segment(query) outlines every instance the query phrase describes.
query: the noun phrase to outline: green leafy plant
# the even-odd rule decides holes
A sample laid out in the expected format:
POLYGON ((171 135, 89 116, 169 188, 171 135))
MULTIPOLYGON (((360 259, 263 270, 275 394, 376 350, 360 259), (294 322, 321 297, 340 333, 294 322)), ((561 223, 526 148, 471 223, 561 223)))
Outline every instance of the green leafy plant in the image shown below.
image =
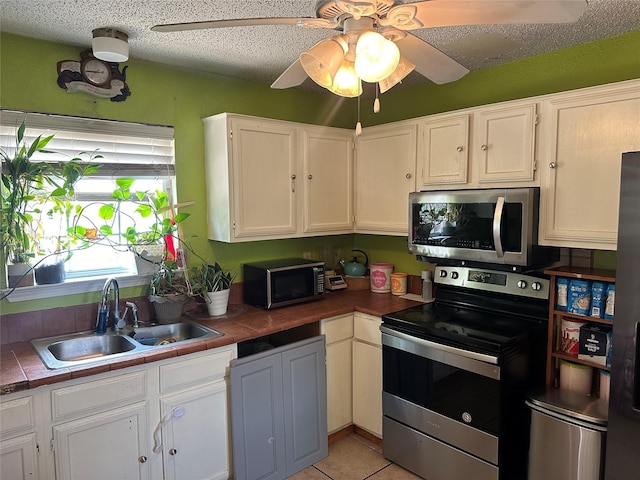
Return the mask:
POLYGON ((192 288, 194 292, 205 298, 204 293, 225 290, 230 288, 236 276, 235 272, 224 270, 217 261, 213 264, 204 263, 199 266, 192 267, 191 272, 190 279, 192 283, 192 288))
POLYGON ((30 144, 25 139, 26 124, 24 120, 16 132, 16 146, 11 152, 0 148, 0 155, 2 159, 2 223, 0 229, 0 237, 5 261, 12 263, 26 263, 38 254, 58 253, 68 247, 66 240, 66 224, 63 228, 56 246, 49 252, 42 251, 41 244, 43 229, 41 222, 42 215, 57 216, 68 221, 78 207, 72 202, 76 182, 83 176, 97 171, 98 166, 82 162, 79 157, 60 164, 31 161, 35 153, 53 153, 45 148, 55 135, 39 136, 30 144))

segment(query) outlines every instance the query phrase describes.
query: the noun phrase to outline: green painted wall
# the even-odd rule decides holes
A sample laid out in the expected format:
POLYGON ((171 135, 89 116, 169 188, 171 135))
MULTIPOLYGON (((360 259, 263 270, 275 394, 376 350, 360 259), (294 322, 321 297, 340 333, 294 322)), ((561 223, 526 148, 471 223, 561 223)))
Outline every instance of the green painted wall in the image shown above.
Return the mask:
MULTIPOLYGON (((273 90, 266 85, 219 76, 176 69, 165 65, 133 59, 128 60, 127 81, 133 94, 125 102, 117 103, 80 93, 68 94, 56 85, 56 65, 59 60, 78 59, 82 48, 23 37, 0 32, 0 107, 14 109, 175 126, 178 201, 195 200, 197 205, 190 208, 191 218, 183 224, 187 236, 195 236, 194 245, 205 257, 218 260, 226 266, 237 265, 252 260, 321 251, 327 245, 347 259, 351 248, 361 248, 369 253, 371 261, 390 261, 396 268, 416 275, 423 266, 407 253, 406 238, 365 235, 349 235, 303 239, 227 244, 206 240, 206 232, 202 118, 224 111, 353 129, 356 119, 356 100, 295 90, 273 90)), ((439 86, 428 84, 382 95, 382 111, 375 116, 362 106, 362 123, 366 126, 467 107, 640 77, 640 30, 629 34, 471 73, 456 83, 439 86)), ((2 313, 13 313, 97 301, 95 296, 72 296, 42 301, 0 304, 2 313)), ((140 295, 143 289, 126 289, 124 296, 140 295)))

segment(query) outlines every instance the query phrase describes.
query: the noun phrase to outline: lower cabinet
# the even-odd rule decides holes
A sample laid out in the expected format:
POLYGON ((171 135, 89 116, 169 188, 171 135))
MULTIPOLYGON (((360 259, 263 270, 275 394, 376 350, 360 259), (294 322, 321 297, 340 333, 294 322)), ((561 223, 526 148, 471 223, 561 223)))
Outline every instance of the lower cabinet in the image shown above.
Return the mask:
POLYGON ((284 479, 328 456, 326 405, 325 339, 321 336, 287 345, 233 361, 230 370, 231 410, 234 468, 235 478, 239 480, 262 479, 284 479))
POLYGON ((146 432, 148 411, 146 401, 58 425, 53 427, 53 444, 56 462, 56 479, 75 479, 108 480, 117 478, 128 479, 136 479, 151 478, 148 463, 149 449, 146 432))
POLYGON ((229 442, 226 375, 229 364, 236 355, 236 344, 219 348, 38 388, 21 393, 3 396, 0 405, 0 479, 88 480, 173 479, 187 480, 226 479, 230 476, 229 442))
POLYGON ((381 334, 379 328, 381 324, 381 318, 356 312, 354 316, 353 363, 353 423, 378 437, 382 439, 382 355, 381 334))
POLYGON ((3 400, 0 404, 0 479, 30 479, 39 478, 39 472, 37 459, 38 451, 38 443, 35 429, 36 421, 34 405, 34 398, 29 392, 23 392, 19 394, 7 395, 7 400, 3 400))

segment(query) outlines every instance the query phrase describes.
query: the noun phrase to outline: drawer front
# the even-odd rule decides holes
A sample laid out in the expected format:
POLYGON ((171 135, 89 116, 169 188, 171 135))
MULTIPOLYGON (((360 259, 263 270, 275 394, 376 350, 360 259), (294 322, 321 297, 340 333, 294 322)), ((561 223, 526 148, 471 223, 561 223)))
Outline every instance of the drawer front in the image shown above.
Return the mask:
POLYGON ((32 431, 35 425, 34 406, 34 401, 32 396, 26 397, 0 403, 0 438, 3 439, 9 438, 15 435, 32 431))
POLYGON ((191 387, 218 380, 222 380, 227 372, 230 362, 234 357, 234 348, 222 348, 198 357, 180 361, 174 361, 160 367, 160 392, 164 393, 178 389, 191 387))
POLYGON ((362 314, 356 314, 354 317, 354 339, 370 343, 374 345, 381 346, 381 333, 379 329, 381 324, 381 318, 362 314))
POLYGON ((335 342, 353 337, 353 315, 350 315, 335 317, 328 319, 322 320, 321 325, 321 333, 325 335, 327 345, 335 342))
POLYGON ((115 376, 52 390, 51 394, 52 402, 52 417, 54 421, 81 414, 91 414, 144 400, 147 396, 147 371, 139 371, 127 374, 115 376))

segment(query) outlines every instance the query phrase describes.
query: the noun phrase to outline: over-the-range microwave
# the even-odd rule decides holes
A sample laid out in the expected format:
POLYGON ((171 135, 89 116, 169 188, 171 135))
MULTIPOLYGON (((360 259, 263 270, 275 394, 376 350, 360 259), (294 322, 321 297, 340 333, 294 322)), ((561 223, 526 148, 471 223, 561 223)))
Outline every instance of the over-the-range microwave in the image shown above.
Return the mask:
POLYGON ((408 249, 421 260, 441 264, 488 263, 494 265, 513 266, 517 269, 546 267, 559 259, 559 248, 537 246, 538 229, 539 187, 526 188, 480 189, 414 192, 409 195, 409 224, 408 249))
POLYGON ((267 309, 289 305, 323 298, 325 290, 325 275, 324 262, 315 260, 296 258, 287 258, 243 264, 243 299, 245 303, 267 309))

